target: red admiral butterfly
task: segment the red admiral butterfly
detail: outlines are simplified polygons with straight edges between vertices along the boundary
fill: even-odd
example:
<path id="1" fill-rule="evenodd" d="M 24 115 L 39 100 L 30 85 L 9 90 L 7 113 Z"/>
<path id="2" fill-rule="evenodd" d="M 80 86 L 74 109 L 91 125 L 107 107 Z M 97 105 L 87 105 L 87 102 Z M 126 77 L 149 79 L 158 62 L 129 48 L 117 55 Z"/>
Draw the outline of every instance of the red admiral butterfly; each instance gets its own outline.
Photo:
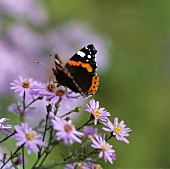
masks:
<path id="1" fill-rule="evenodd" d="M 91 44 L 83 48 L 70 58 L 65 65 L 62 62 L 58 56 L 59 55 L 55 55 L 55 63 L 56 69 L 53 69 L 53 72 L 59 84 L 60 84 L 67 87 L 76 93 L 80 93 L 85 98 L 95 93 L 98 87 L 99 82 L 99 78 L 96 72 L 97 67 L 95 59 L 95 55 L 97 51 L 94 46 L 94 45 Z"/>

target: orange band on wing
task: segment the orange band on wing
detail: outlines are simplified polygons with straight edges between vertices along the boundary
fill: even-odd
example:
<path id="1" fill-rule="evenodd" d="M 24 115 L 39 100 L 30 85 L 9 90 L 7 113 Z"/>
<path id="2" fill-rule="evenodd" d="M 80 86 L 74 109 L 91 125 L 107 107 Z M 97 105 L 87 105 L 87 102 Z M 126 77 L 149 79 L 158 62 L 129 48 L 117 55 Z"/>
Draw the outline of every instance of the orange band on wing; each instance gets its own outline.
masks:
<path id="1" fill-rule="evenodd" d="M 97 74 L 93 76 L 92 79 L 92 83 L 88 91 L 92 96 L 96 91 L 98 87 L 99 83 L 99 78 Z"/>
<path id="2" fill-rule="evenodd" d="M 68 60 L 68 62 L 67 63 L 71 66 L 80 66 L 84 68 L 89 72 L 92 72 L 93 70 L 90 64 L 88 63 L 84 63 L 80 61 L 77 62 L 72 60 Z"/>

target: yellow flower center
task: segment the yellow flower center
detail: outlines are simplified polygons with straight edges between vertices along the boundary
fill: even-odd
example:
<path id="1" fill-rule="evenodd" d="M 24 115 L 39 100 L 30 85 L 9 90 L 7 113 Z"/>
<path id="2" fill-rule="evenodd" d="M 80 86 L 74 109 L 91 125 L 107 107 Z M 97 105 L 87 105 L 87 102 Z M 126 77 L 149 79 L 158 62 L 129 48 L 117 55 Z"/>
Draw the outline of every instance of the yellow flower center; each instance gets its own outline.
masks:
<path id="1" fill-rule="evenodd" d="M 67 124 L 64 126 L 64 130 L 68 133 L 72 131 L 73 127 L 72 125 Z"/>
<path id="2" fill-rule="evenodd" d="M 114 130 L 116 134 L 121 134 L 122 132 L 122 128 L 120 126 L 116 126 L 115 128 L 114 126 Z"/>
<path id="3" fill-rule="evenodd" d="M 97 109 L 94 110 L 94 115 L 95 117 L 99 117 L 101 113 L 99 113 L 101 112 Z"/>
<path id="4" fill-rule="evenodd" d="M 30 88 L 30 82 L 28 80 L 24 80 L 22 83 L 22 87 L 25 88 Z"/>
<path id="5" fill-rule="evenodd" d="M 27 133 L 26 135 L 26 139 L 30 141 L 33 141 L 35 139 L 35 135 L 31 133 Z"/>
<path id="6" fill-rule="evenodd" d="M 102 144 L 101 148 L 103 152 L 108 152 L 109 148 L 108 146 L 109 146 L 107 143 L 103 145 Z"/>

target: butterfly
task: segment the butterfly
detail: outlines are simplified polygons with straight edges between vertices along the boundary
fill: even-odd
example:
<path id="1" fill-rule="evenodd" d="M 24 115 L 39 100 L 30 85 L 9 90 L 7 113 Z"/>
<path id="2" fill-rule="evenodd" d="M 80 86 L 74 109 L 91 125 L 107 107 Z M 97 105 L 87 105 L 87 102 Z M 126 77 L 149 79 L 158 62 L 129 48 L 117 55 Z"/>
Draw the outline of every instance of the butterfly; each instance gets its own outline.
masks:
<path id="1" fill-rule="evenodd" d="M 55 54 L 55 70 L 54 68 L 52 69 L 57 81 L 59 84 L 69 88 L 70 89 L 75 93 L 79 93 L 85 98 L 94 94 L 96 91 L 98 87 L 99 83 L 99 78 L 96 72 L 97 68 L 96 59 L 96 55 L 97 51 L 93 44 L 89 44 L 80 50 L 69 59 L 65 65 L 63 63 L 57 54 L 56 56 Z"/>

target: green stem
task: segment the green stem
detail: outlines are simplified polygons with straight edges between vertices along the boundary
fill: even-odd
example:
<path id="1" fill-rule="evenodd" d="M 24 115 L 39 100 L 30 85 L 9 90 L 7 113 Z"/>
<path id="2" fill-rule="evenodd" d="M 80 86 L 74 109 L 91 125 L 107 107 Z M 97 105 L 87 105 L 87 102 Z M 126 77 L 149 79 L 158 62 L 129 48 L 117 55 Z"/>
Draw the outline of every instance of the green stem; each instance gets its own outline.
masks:
<path id="1" fill-rule="evenodd" d="M 15 133 L 15 132 L 6 137 L 2 140 L 0 142 L 1 144 L 3 142 L 14 135 Z"/>
<path id="2" fill-rule="evenodd" d="M 50 133 L 50 135 L 48 143 L 47 150 L 45 156 L 42 160 L 39 166 L 39 167 L 42 166 L 42 165 L 46 159 L 48 155 L 52 150 L 52 149 L 49 151 L 50 146 L 53 139 L 52 136 L 53 132 L 53 128 L 51 128 Z"/>
<path id="3" fill-rule="evenodd" d="M 60 118 L 62 118 L 72 113 L 73 112 L 74 112 L 72 109 L 71 111 L 61 116 Z"/>
<path id="4" fill-rule="evenodd" d="M 22 157 L 23 169 L 25 169 L 24 158 L 24 145 L 22 148 Z"/>
<path id="5" fill-rule="evenodd" d="M 92 120 L 91 116 L 88 121 L 80 127 L 75 130 L 80 130 L 81 129 L 85 126 L 89 124 L 88 123 Z"/>
<path id="6" fill-rule="evenodd" d="M 45 127 L 43 135 L 43 137 L 42 141 L 44 142 L 47 130 L 47 128 L 49 117 L 49 112 L 47 112 L 46 119 Z M 38 158 L 40 158 L 42 149 L 42 148 L 41 146 L 39 153 L 38 154 Z"/>
<path id="7" fill-rule="evenodd" d="M 113 137 L 112 132 L 108 138 L 106 138 L 106 142 L 107 141 Z"/>
<path id="8" fill-rule="evenodd" d="M 32 101 L 27 105 L 24 107 L 26 109 L 27 108 L 36 101 L 42 99 L 39 97 L 37 98 Z"/>

